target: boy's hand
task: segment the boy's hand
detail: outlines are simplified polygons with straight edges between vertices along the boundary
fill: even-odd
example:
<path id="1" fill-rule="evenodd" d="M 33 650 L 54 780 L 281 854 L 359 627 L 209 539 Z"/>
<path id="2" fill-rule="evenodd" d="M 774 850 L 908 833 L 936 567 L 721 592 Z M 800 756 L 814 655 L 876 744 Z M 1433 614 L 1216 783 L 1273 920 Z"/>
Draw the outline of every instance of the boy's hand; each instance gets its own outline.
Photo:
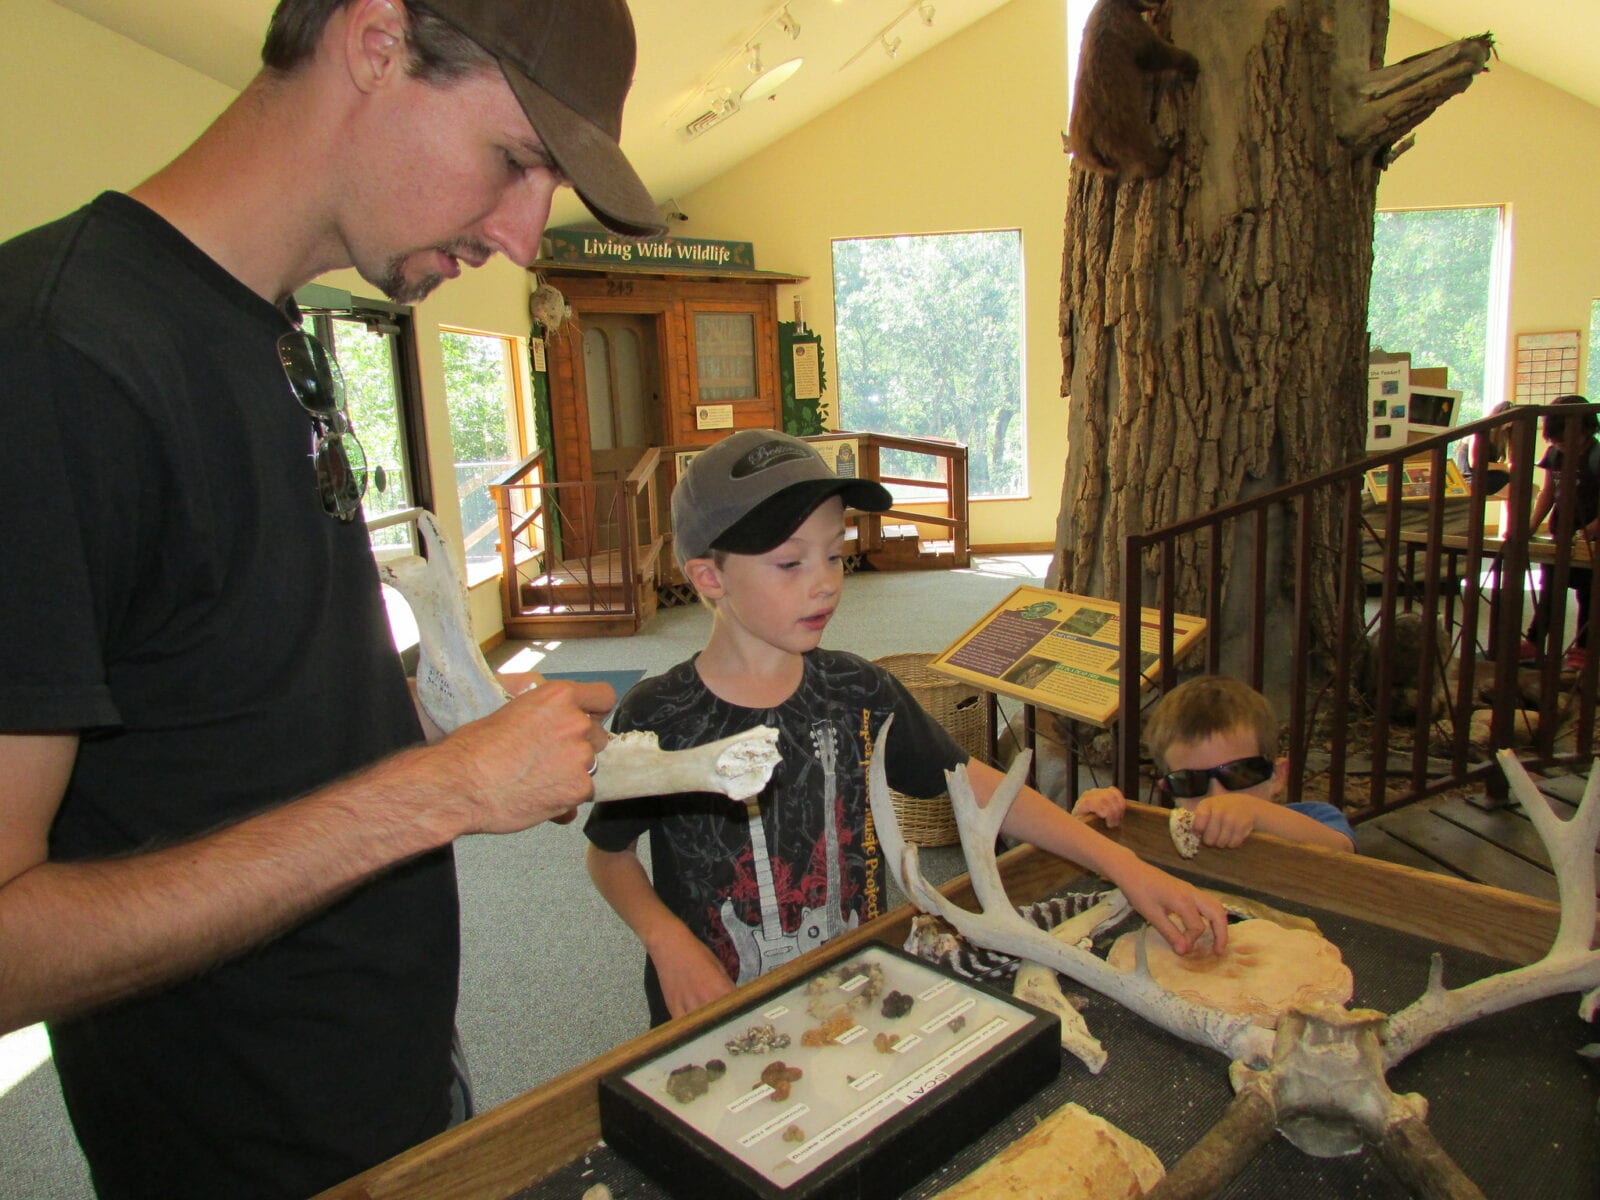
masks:
<path id="1" fill-rule="evenodd" d="M 670 1015 L 675 1018 L 693 1011 L 734 990 L 734 984 L 713 952 L 680 923 L 677 927 L 664 929 L 657 941 L 647 949 L 654 965 Z"/>
<path id="2" fill-rule="evenodd" d="M 1188 953 L 1204 930 L 1210 928 L 1215 953 L 1225 952 L 1227 941 L 1227 913 L 1215 897 L 1140 860 L 1136 860 L 1137 865 L 1116 881 L 1130 903 L 1168 942 L 1179 955 Z"/>
<path id="3" fill-rule="evenodd" d="M 1118 827 L 1126 809 L 1127 801 L 1118 788 L 1114 787 L 1091 788 L 1078 798 L 1072 810 L 1072 815 L 1081 818 L 1087 815 L 1096 815 L 1108 827 Z"/>
<path id="4" fill-rule="evenodd" d="M 1237 848 L 1257 828 L 1263 806 L 1272 803 L 1249 793 L 1225 793 L 1205 797 L 1194 810 L 1193 829 L 1204 845 L 1219 849 Z"/>

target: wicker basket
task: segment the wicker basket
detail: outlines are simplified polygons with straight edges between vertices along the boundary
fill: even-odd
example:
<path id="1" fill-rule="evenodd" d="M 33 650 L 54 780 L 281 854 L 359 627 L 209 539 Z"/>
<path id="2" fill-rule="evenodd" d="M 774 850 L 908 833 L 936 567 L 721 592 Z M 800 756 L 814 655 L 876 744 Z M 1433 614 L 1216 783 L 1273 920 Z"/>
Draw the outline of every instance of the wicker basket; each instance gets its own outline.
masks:
<path id="1" fill-rule="evenodd" d="M 935 656 L 927 653 L 902 653 L 875 659 L 876 663 L 901 681 L 926 712 L 935 719 L 973 759 L 988 762 L 991 750 L 989 706 L 981 689 L 931 669 L 928 665 Z M 911 797 L 890 789 L 903 838 L 909 843 L 926 846 L 948 846 L 960 841 L 948 794 L 929 799 Z"/>

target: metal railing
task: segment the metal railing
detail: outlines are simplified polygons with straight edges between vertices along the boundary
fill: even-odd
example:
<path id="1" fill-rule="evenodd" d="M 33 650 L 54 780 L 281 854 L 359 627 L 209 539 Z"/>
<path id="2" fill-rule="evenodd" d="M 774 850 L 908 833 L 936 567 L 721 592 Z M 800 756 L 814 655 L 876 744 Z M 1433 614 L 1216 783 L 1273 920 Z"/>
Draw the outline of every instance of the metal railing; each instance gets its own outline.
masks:
<path id="1" fill-rule="evenodd" d="M 1363 820 L 1437 793 L 1481 782 L 1491 797 L 1504 798 L 1505 782 L 1489 751 L 1512 746 L 1531 702 L 1537 711 L 1537 736 L 1520 751 L 1527 767 L 1583 764 L 1593 758 L 1597 662 L 1592 656 L 1570 681 L 1560 662 L 1569 579 L 1589 558 L 1585 541 L 1494 537 L 1486 525 L 1486 484 L 1493 440 L 1504 436 L 1510 450 L 1502 534 L 1525 530 L 1531 516 L 1538 422 L 1550 408 L 1523 406 L 1161 529 L 1124 538 L 1120 600 L 1124 617 L 1147 606 L 1160 610 L 1153 679 L 1164 692 L 1180 678 L 1173 652 L 1179 551 L 1202 563 L 1199 611 L 1209 621 L 1203 669 L 1238 676 L 1261 690 L 1269 653 L 1290 655 L 1287 691 L 1290 801 L 1302 796 L 1311 752 L 1327 747 L 1326 799 Z M 1141 675 L 1123 671 L 1115 775 L 1125 793 L 1139 794 Z M 1548 592 L 1549 628 L 1535 697 L 1519 658 L 1525 596 L 1536 557 Z M 1247 567 L 1226 581 L 1229 594 L 1245 588 L 1244 661 L 1222 662 L 1227 601 L 1223 551 L 1236 534 L 1253 544 Z M 1582 446 L 1588 441 L 1570 421 L 1556 491 L 1556 527 L 1572 530 Z M 1472 468 L 1466 496 L 1453 499 L 1462 532 L 1445 532 L 1449 452 L 1467 440 Z M 1419 613 L 1416 678 L 1398 678 L 1394 657 L 1400 615 Z M 1315 628 L 1313 593 L 1318 571 L 1331 571 L 1335 597 L 1331 618 Z M 1347 759 L 1358 750 L 1371 753 L 1368 795 L 1352 797 Z M 1470 715 L 1485 690 L 1490 696 L 1487 747 L 1473 748 Z M 1122 662 L 1140 662 L 1141 621 L 1122 621 Z M 1386 468 L 1390 485 L 1382 502 L 1362 507 L 1368 471 Z M 1289 596 L 1282 596 L 1283 567 L 1268 574 L 1268 544 L 1283 538 Z M 1576 711 L 1574 744 L 1558 751 L 1556 725 Z M 1396 733 L 1409 733 L 1410 753 L 1396 770 L 1389 758 Z M 1412 718 L 1397 715 L 1396 691 L 1415 687 Z M 1427 485 L 1403 483 L 1407 462 L 1428 467 Z M 1591 611 L 1600 612 L 1600 572 L 1589 573 Z M 1267 624 L 1286 599 L 1291 615 L 1286 628 Z M 1562 406 L 1564 415 L 1598 411 L 1600 406 Z M 1336 533 L 1332 546 L 1317 540 L 1319 528 Z M 1404 512 L 1426 513 L 1407 531 Z M 1486 645 L 1477 636 L 1483 616 L 1489 616 Z M 1330 522 L 1313 519 L 1320 503 Z M 1445 670 L 1454 645 L 1455 672 Z"/>

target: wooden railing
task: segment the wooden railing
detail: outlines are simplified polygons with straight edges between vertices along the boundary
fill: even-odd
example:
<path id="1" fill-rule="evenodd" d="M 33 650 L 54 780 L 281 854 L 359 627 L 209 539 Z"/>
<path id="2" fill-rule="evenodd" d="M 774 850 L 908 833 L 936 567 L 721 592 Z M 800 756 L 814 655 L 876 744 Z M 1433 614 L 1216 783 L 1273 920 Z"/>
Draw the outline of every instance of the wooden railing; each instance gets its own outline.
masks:
<path id="1" fill-rule="evenodd" d="M 912 486 L 933 493 L 927 501 L 917 500 L 909 503 L 934 505 L 941 511 L 927 512 L 896 508 L 877 514 L 863 514 L 858 521 L 861 551 L 869 553 L 882 549 L 884 523 L 900 522 L 931 526 L 947 531 L 956 563 L 965 565 L 969 559 L 968 448 L 963 444 L 928 438 L 874 433 L 840 432 L 811 436 L 804 440 L 816 443 L 854 439 L 859 443 L 858 476 L 890 485 Z M 934 479 L 882 474 L 880 457 L 885 450 L 921 455 L 934 461 Z"/>
<path id="2" fill-rule="evenodd" d="M 1512 747 L 1515 722 L 1529 721 L 1522 706 L 1518 656 L 1531 563 L 1537 556 L 1550 568 L 1552 634 L 1538 674 L 1537 738 L 1518 752 L 1528 767 L 1583 764 L 1593 759 L 1597 653 L 1572 681 L 1559 667 L 1569 571 L 1587 560 L 1585 546 L 1487 534 L 1485 483 L 1491 437 L 1498 430 L 1509 436 L 1511 462 L 1504 496 L 1506 531 L 1526 530 L 1531 513 L 1538 423 L 1548 408 L 1520 407 L 1391 452 L 1383 453 L 1205 515 L 1123 540 L 1121 600 L 1124 615 L 1148 606 L 1161 610 L 1154 679 L 1163 691 L 1177 683 L 1172 620 L 1178 548 L 1185 543 L 1205 565 L 1201 613 L 1209 622 L 1204 668 L 1263 686 L 1268 654 L 1288 657 L 1289 800 L 1301 798 L 1311 750 L 1327 747 L 1327 799 L 1363 820 L 1441 791 L 1481 782 L 1491 797 L 1504 798 L 1505 781 L 1482 747 L 1472 750 L 1469 715 L 1483 689 L 1492 696 L 1487 749 Z M 1249 568 L 1235 573 L 1227 587 L 1246 589 L 1248 644 L 1244 662 L 1221 662 L 1224 610 L 1222 553 L 1230 532 L 1254 542 Z M 1140 786 L 1140 674 L 1123 671 L 1115 779 L 1132 796 Z M 1362 512 L 1366 471 L 1386 466 L 1395 481 L 1404 462 L 1422 457 L 1432 466 L 1426 501 L 1402 498 L 1402 487 L 1389 486 L 1384 504 Z M 1447 457 L 1463 439 L 1471 439 L 1470 496 L 1455 502 L 1465 530 L 1452 536 L 1445 532 Z M 1337 598 L 1331 646 L 1315 645 L 1311 620 L 1313 573 L 1319 563 L 1332 569 Z M 1281 571 L 1268 578 L 1267 544 L 1281 537 L 1292 574 L 1292 620 L 1268 630 L 1269 588 L 1281 586 Z M 1411 683 L 1416 688 L 1409 759 L 1396 771 L 1390 762 L 1395 690 Z M 1417 678 L 1397 678 L 1393 657 L 1398 616 L 1407 610 L 1420 613 Z M 1571 523 L 1581 434 L 1569 432 L 1556 509 Z M 1337 506 L 1337 545 L 1314 547 L 1313 502 L 1318 496 Z M 1371 754 L 1367 796 L 1351 797 L 1347 758 Z M 1140 662 L 1140 622 L 1122 621 L 1122 662 Z M 1363 638 L 1373 645 L 1369 687 L 1357 687 L 1354 656 Z M 1558 750 L 1554 735 L 1562 714 L 1576 705 L 1574 746 Z M 1453 680 L 1443 669 L 1448 647 L 1439 640 L 1441 618 L 1446 635 L 1459 643 Z M 1491 617 L 1485 657 L 1480 661 L 1477 632 L 1485 604 Z M 1418 528 L 1403 530 L 1403 508 L 1427 512 Z M 1600 614 L 1600 572 L 1593 573 L 1590 606 Z M 1377 551 L 1380 570 L 1363 569 L 1363 557 Z M 1357 744 L 1358 724 L 1371 724 L 1366 744 Z"/>
<path id="3" fill-rule="evenodd" d="M 661 450 L 649 449 L 622 480 L 557 482 L 548 479 L 545 451 L 536 451 L 489 484 L 499 521 L 499 550 L 502 568 L 502 606 L 508 632 L 540 616 L 550 616 L 558 609 L 563 619 L 602 618 L 640 619 L 654 606 L 643 597 L 658 571 L 663 539 L 658 516 L 658 484 L 662 461 Z"/>

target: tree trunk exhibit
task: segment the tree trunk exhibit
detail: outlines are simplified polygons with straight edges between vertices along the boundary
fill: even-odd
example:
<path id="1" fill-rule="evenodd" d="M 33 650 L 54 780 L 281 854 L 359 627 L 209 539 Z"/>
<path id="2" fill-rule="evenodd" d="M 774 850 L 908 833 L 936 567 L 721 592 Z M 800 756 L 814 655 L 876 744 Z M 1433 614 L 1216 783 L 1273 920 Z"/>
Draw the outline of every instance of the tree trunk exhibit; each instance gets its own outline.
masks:
<path id="1" fill-rule="evenodd" d="M 1201 63 L 1197 80 L 1160 76 L 1149 102 L 1157 142 L 1173 151 L 1165 173 L 1153 180 L 1095 173 L 1076 163 L 1069 176 L 1060 318 L 1069 443 L 1051 583 L 1073 592 L 1116 598 L 1124 534 L 1149 531 L 1348 462 L 1363 452 L 1368 306 L 1376 185 L 1400 138 L 1484 69 L 1493 41 L 1486 33 L 1386 68 L 1387 0 L 1172 0 L 1152 18 L 1160 31 Z M 1328 561 L 1314 569 L 1313 626 L 1321 649 L 1329 650 L 1335 599 L 1331 564 L 1339 515 L 1331 502 L 1314 516 L 1315 542 Z M 1175 594 L 1178 611 L 1198 612 L 1205 584 L 1205 547 L 1192 538 L 1179 546 Z M 1283 545 L 1269 546 L 1269 580 L 1282 580 L 1284 606 L 1292 577 Z M 1224 546 L 1225 570 L 1243 546 Z M 1244 596 L 1223 605 L 1242 614 Z M 1225 616 L 1222 638 L 1239 633 Z"/>

